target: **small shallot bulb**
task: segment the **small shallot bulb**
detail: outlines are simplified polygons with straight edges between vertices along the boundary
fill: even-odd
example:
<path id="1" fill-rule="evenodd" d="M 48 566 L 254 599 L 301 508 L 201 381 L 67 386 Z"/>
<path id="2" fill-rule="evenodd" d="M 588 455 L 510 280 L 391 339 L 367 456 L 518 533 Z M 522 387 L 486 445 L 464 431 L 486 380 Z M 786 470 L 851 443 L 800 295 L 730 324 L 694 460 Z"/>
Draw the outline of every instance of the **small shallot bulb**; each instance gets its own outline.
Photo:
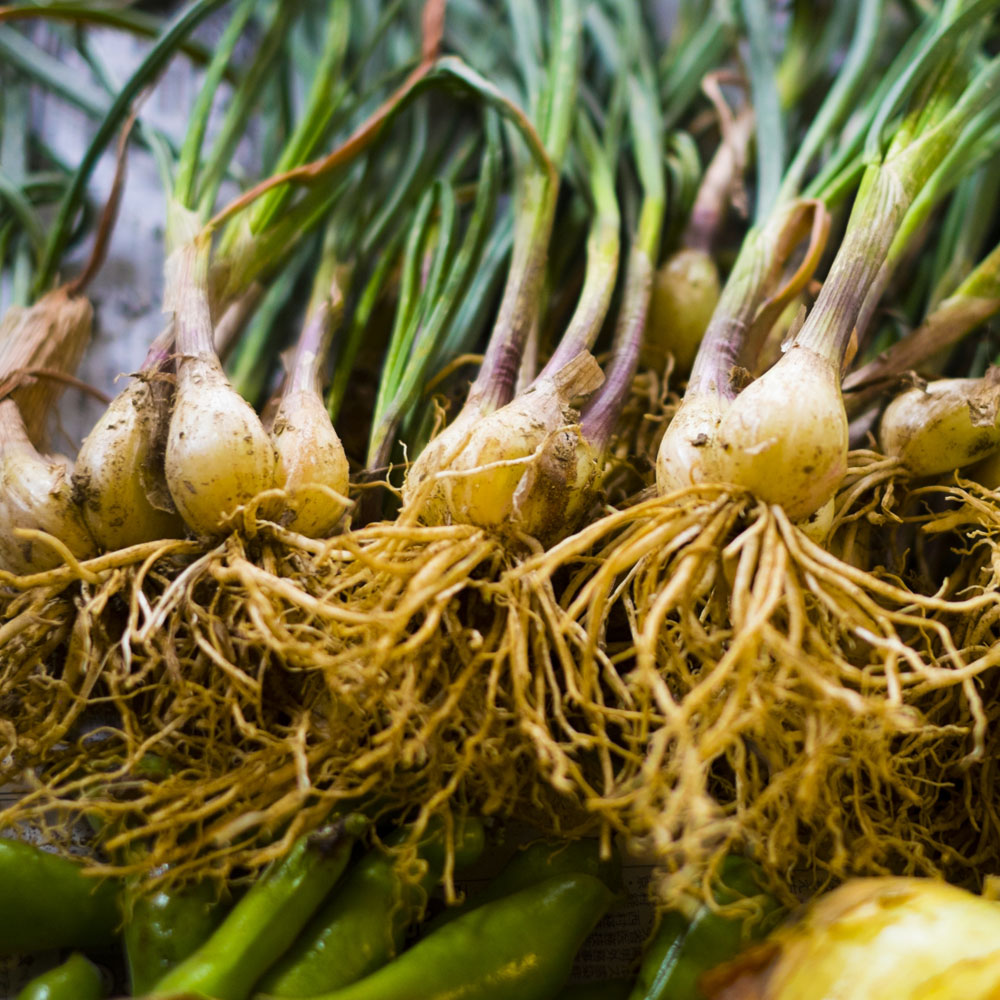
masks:
<path id="1" fill-rule="evenodd" d="M 775 365 L 731 400 L 707 393 L 686 399 L 663 437 L 657 460 L 657 484 L 661 494 L 704 481 L 742 486 L 767 503 L 780 505 L 792 521 L 806 520 L 830 500 L 847 470 L 848 422 L 840 389 L 839 371 L 832 362 L 808 348 L 793 343 Z"/>
<path id="2" fill-rule="evenodd" d="M 832 998 L 872 1000 L 995 1000 L 1000 984 L 1000 905 L 944 883 L 920 878 L 886 877 L 854 880 L 819 898 L 807 911 L 738 958 L 703 977 L 700 989 L 711 1000 L 828 1000 Z"/>
<path id="3" fill-rule="evenodd" d="M 292 530 L 311 537 L 325 537 L 331 533 L 344 513 L 345 504 L 339 497 L 346 497 L 349 480 L 349 467 L 344 449 L 319 395 L 311 389 L 301 389 L 283 395 L 274 419 L 271 436 L 277 459 L 274 484 L 286 492 L 287 498 L 281 505 L 282 511 L 275 516 Z"/>
<path id="4" fill-rule="evenodd" d="M 793 344 L 777 363 L 738 395 L 722 418 L 715 447 L 721 481 L 743 486 L 768 503 L 779 504 L 791 520 L 799 521 L 809 517 L 832 497 L 847 471 L 848 421 L 841 393 L 839 369 L 827 359 L 804 346 Z"/>
<path id="5" fill-rule="evenodd" d="M 225 531 L 237 509 L 275 484 L 275 453 L 267 434 L 253 408 L 234 391 L 216 358 L 189 356 L 179 360 L 176 401 L 170 423 L 165 459 L 165 473 L 171 496 L 184 521 L 198 534 L 213 534 Z"/>
<path id="6" fill-rule="evenodd" d="M 958 378 L 938 380 L 900 394 L 887 407 L 882 418 L 879 434 L 880 444 L 887 455 L 899 458 L 910 473 L 917 477 L 937 476 L 976 462 L 1000 446 L 1000 381 L 994 368 L 982 379 Z"/>
<path id="7" fill-rule="evenodd" d="M 676 371 L 686 373 L 690 370 L 699 346 L 718 303 L 721 289 L 717 266 L 709 253 L 699 249 L 683 249 L 672 254 L 655 273 L 641 355 L 643 364 L 659 373 L 665 370 L 668 355 L 673 355 Z"/>
<path id="8" fill-rule="evenodd" d="M 36 540 L 19 537 L 16 529 L 32 529 L 48 533 L 58 539 L 78 558 L 87 558 L 95 554 L 95 545 L 73 496 L 69 464 L 64 458 L 43 456 L 34 447 L 28 437 L 16 403 L 10 398 L 0 401 L 0 569 L 17 574 L 25 574 L 44 571 L 60 564 L 62 559 L 54 548 Z"/>
<path id="9" fill-rule="evenodd" d="M 213 335 L 208 298 L 208 248 L 192 243 L 178 250 L 170 273 L 174 282 L 169 303 L 175 315 L 178 358 L 176 396 L 166 445 L 165 474 L 171 497 L 187 525 L 199 534 L 209 535 L 226 531 L 237 509 L 275 485 L 275 451 L 257 413 L 231 386 L 213 349 Z"/>
<path id="10" fill-rule="evenodd" d="M 725 412 L 732 403 L 720 394 L 707 392 L 686 395 L 664 433 L 656 458 L 656 483 L 660 494 L 666 494 L 698 484 L 720 482 L 716 449 L 713 445 Z"/>
<path id="11" fill-rule="evenodd" d="M 98 544 L 106 550 L 116 550 L 140 543 L 183 534 L 183 526 L 175 511 L 161 509 L 151 498 L 156 496 L 157 479 L 162 472 L 162 455 L 156 438 L 157 404 L 150 381 L 138 376 L 115 398 L 81 445 L 73 476 L 74 485 L 87 525 Z"/>
<path id="12" fill-rule="evenodd" d="M 569 525 L 596 474 L 596 458 L 581 437 L 574 401 L 590 394 L 603 382 L 603 375 L 593 356 L 584 351 L 550 377 L 540 378 L 510 403 L 476 421 L 466 418 L 461 426 L 462 438 L 450 435 L 451 453 L 438 446 L 431 454 L 440 464 L 434 469 L 416 464 L 404 490 L 404 503 L 422 501 L 421 517 L 429 523 L 467 523 L 498 531 L 522 532 L 543 540 L 560 535 Z M 433 475 L 435 484 L 426 492 L 419 486 Z"/>

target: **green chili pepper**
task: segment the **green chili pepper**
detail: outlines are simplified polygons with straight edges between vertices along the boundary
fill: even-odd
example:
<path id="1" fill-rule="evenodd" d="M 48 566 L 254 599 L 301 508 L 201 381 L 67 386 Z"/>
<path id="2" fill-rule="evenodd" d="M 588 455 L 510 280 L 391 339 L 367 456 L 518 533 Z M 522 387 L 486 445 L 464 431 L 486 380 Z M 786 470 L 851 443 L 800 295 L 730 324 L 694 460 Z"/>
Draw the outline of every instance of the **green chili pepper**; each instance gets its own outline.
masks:
<path id="1" fill-rule="evenodd" d="M 83 876 L 80 864 L 19 841 L 0 838 L 0 954 L 35 951 L 61 947 L 100 948 L 113 944 L 119 920 L 117 902 L 119 888 L 116 883 Z"/>
<path id="2" fill-rule="evenodd" d="M 349 859 L 354 838 L 368 826 L 365 817 L 353 814 L 323 829 L 299 839 L 286 857 L 269 868 L 240 901 L 205 943 L 158 982 L 148 995 L 153 998 L 188 995 L 216 1000 L 246 1000 L 258 979 L 288 948 L 343 872 Z"/>
<path id="3" fill-rule="evenodd" d="M 132 993 L 138 995 L 146 993 L 170 971 L 207 941 L 225 915 L 226 907 L 219 899 L 215 887 L 209 883 L 200 883 L 173 890 L 160 890 L 140 895 L 134 901 L 125 924 L 123 935 Z"/>
<path id="4" fill-rule="evenodd" d="M 714 892 L 719 903 L 733 902 L 741 898 L 755 898 L 763 912 L 763 919 L 748 927 L 743 915 L 724 917 L 706 904 L 697 906 L 689 921 L 676 911 L 666 914 L 646 949 L 635 985 L 627 1000 L 701 1000 L 702 996 L 696 984 L 704 972 L 733 957 L 750 941 L 764 937 L 780 916 L 781 910 L 776 900 L 762 892 L 752 863 L 742 857 L 730 856 L 725 859 L 721 867 L 719 887 Z"/>
<path id="5" fill-rule="evenodd" d="M 378 849 L 370 851 L 348 874 L 328 902 L 319 910 L 292 947 L 257 987 L 260 992 L 274 997 L 301 997 L 345 986 L 380 968 L 400 950 L 406 931 L 422 910 L 428 894 L 439 882 L 445 862 L 442 831 L 440 825 L 418 845 L 418 856 L 427 863 L 425 873 L 417 883 L 408 882 L 401 874 L 392 855 Z M 455 861 L 458 866 L 473 863 L 483 851 L 485 835 L 479 820 L 467 820 L 455 840 Z M 389 847 L 404 841 L 407 831 L 388 839 Z"/>
<path id="6" fill-rule="evenodd" d="M 17 1000 L 102 1000 L 106 996 L 100 971 L 80 953 L 74 953 L 67 961 L 32 980 L 17 994 Z"/>
<path id="7" fill-rule="evenodd" d="M 450 908 L 437 915 L 430 923 L 428 929 L 432 931 L 441 928 L 462 914 L 483 905 L 558 875 L 581 873 L 599 878 L 615 891 L 621 889 L 621 866 L 617 853 L 607 860 L 601 860 L 599 842 L 594 837 L 564 842 L 536 841 L 517 851 L 500 872 L 486 887 L 458 906 Z"/>
<path id="8" fill-rule="evenodd" d="M 465 913 L 420 941 L 393 961 L 367 977 L 341 989 L 319 995 L 312 1000 L 548 1000 L 567 979 L 577 950 L 611 903 L 614 895 L 602 881 L 586 873 L 556 877 Z"/>
<path id="9" fill-rule="evenodd" d="M 623 979 L 617 979 L 570 985 L 558 993 L 554 1000 L 626 1000 L 632 986 L 632 981 Z"/>
<path id="10" fill-rule="evenodd" d="M 601 859 L 599 841 L 593 837 L 564 842 L 537 841 L 521 849 L 514 855 L 496 878 L 475 899 L 476 904 L 491 901 L 556 876 L 579 873 L 591 875 L 602 880 L 613 889 L 618 889 L 621 883 L 620 862 L 616 854 L 606 861 Z"/>

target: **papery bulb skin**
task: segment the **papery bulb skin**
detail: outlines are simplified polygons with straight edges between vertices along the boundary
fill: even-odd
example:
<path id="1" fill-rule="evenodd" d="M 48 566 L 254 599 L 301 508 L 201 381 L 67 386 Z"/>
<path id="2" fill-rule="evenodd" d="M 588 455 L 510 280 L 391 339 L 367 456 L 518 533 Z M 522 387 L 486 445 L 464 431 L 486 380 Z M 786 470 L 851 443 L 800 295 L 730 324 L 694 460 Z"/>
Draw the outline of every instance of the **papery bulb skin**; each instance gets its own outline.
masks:
<path id="1" fill-rule="evenodd" d="M 578 426 L 579 412 L 571 405 L 573 400 L 591 394 L 604 380 L 600 369 L 590 352 L 583 352 L 549 378 L 542 378 L 505 406 L 460 428 L 462 436 L 451 438 L 453 458 L 443 449 L 436 454 L 444 457 L 436 483 L 421 510 L 421 517 L 429 523 L 466 523 L 500 532 L 522 532 L 544 541 L 563 533 L 585 503 L 580 492 L 587 492 L 596 475 L 596 458 L 583 440 Z"/>
<path id="2" fill-rule="evenodd" d="M 51 457 L 40 455 L 28 440 L 15 403 L 9 399 L 0 402 L 0 569 L 17 574 L 40 572 L 58 566 L 62 560 L 54 549 L 42 543 L 17 537 L 15 530 L 20 528 L 43 531 L 56 537 L 79 559 L 89 558 L 96 553 L 96 547 L 74 498 L 70 477 L 71 465 L 63 456 Z"/>
<path id="3" fill-rule="evenodd" d="M 275 456 L 274 449 L 255 411 L 231 386 L 219 363 L 211 357 L 189 356 L 181 359 L 178 368 L 176 399 L 169 429 L 165 458 L 165 474 L 171 497 L 187 525 L 197 534 L 208 535 L 224 532 L 237 508 L 275 485 Z"/>
<path id="4" fill-rule="evenodd" d="M 841 393 L 839 371 L 830 361 L 808 348 L 793 344 L 773 367 L 742 391 L 727 410 L 720 424 L 715 449 L 719 481 L 742 486 L 767 503 L 780 505 L 792 521 L 803 521 L 831 499 L 847 472 L 848 421 Z"/>
<path id="5" fill-rule="evenodd" d="M 669 354 L 674 357 L 675 373 L 684 374 L 690 371 L 702 339 L 718 303 L 721 291 L 718 269 L 711 254 L 699 249 L 683 249 L 672 254 L 655 273 L 641 354 L 642 364 L 658 372 L 664 372 Z"/>
<path id="6" fill-rule="evenodd" d="M 93 310 L 89 301 L 81 295 L 72 294 L 65 285 L 48 292 L 28 307 L 11 307 L 0 320 L 0 382 L 14 372 L 35 369 L 56 369 L 69 375 L 75 372 L 91 339 Z M 48 419 L 64 387 L 63 383 L 49 378 L 30 379 L 11 392 L 11 397 L 18 405 L 29 439 L 41 448 L 45 446 Z"/>
<path id="7" fill-rule="evenodd" d="M 819 898 L 799 918 L 778 929 L 766 941 L 703 978 L 701 986 L 709 1000 L 828 1000 L 834 998 L 861 1000 L 995 1000 L 1000 977 L 1000 904 L 932 879 L 884 877 L 854 880 Z"/>
<path id="8" fill-rule="evenodd" d="M 329 490 L 346 498 L 349 484 L 349 465 L 344 449 L 320 397 L 314 391 L 300 390 L 283 396 L 272 424 L 271 437 L 276 455 L 275 485 L 286 492 L 288 499 L 268 508 L 273 517 L 291 530 L 315 538 L 326 537 L 333 532 L 345 510 L 345 504 L 331 495 Z"/>
<path id="9" fill-rule="evenodd" d="M 983 379 L 957 378 L 938 380 L 900 394 L 886 408 L 880 425 L 879 440 L 885 454 L 899 458 L 907 470 L 916 477 L 938 476 L 978 461 L 1000 446 L 1000 427 L 997 410 L 1000 399 L 1000 389 L 988 386 Z"/>
<path id="10" fill-rule="evenodd" d="M 175 511 L 161 509 L 150 500 L 155 493 L 155 478 L 162 473 L 163 453 L 156 440 L 156 405 L 149 382 L 137 377 L 113 400 L 81 446 L 73 476 L 74 488 L 89 529 L 99 546 L 109 551 L 163 538 L 183 537 L 185 526 Z"/>
<path id="11" fill-rule="evenodd" d="M 466 404 L 459 412 L 454 420 L 429 442 L 409 467 L 403 487 L 402 494 L 404 508 L 419 504 L 421 518 L 431 524 L 449 523 L 449 512 L 444 486 L 439 482 L 431 483 L 439 471 L 444 468 L 459 455 L 477 423 L 486 418 L 475 405 Z"/>
<path id="12" fill-rule="evenodd" d="M 656 483 L 659 494 L 663 495 L 695 485 L 720 482 L 714 443 L 723 417 L 731 402 L 716 393 L 696 393 L 686 395 L 664 432 L 656 458 Z"/>

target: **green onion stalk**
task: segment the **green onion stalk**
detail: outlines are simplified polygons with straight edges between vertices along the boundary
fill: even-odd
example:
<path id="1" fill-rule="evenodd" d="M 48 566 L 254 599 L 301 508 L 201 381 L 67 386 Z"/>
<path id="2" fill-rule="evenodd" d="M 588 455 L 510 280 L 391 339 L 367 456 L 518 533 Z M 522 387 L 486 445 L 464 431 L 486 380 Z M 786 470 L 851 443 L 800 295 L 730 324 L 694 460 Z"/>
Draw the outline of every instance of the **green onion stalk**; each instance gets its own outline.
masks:
<path id="1" fill-rule="evenodd" d="M 44 241 L 37 240 L 26 270 L 34 271 L 34 282 L 23 298 L 36 300 L 29 306 L 14 305 L 0 325 L 0 485 L 0 570 L 19 574 L 32 573 L 95 554 L 100 543 L 90 528 L 76 486 L 73 463 L 63 456 L 48 456 L 38 450 L 54 395 L 50 380 L 72 381 L 71 373 L 90 338 L 92 310 L 82 291 L 101 263 L 116 213 L 129 128 L 126 118 L 130 102 L 157 73 L 198 22 L 219 4 L 202 1 L 189 7 L 168 26 L 116 98 L 64 193 L 55 222 Z M 90 261 L 79 277 L 52 290 L 58 263 L 73 235 L 87 182 L 98 158 L 120 125 L 125 126 L 118 153 L 118 170 L 111 197 L 97 229 Z M 4 143 L 5 163 L 12 184 L 24 178 L 25 150 L 15 151 L 8 138 Z M 35 229 L 30 203 L 15 200 L 21 207 L 20 217 L 28 232 Z M 15 88 L 7 96 L 8 127 L 17 121 L 17 108 L 12 104 Z M 38 374 L 45 378 L 44 393 L 23 381 Z M 23 282 L 15 280 L 15 291 Z"/>
<path id="2" fill-rule="evenodd" d="M 901 121 L 885 154 L 865 169 L 844 238 L 817 302 L 778 362 L 741 392 L 734 374 L 743 359 L 738 351 L 749 343 L 740 327 L 734 337 L 709 331 L 696 362 L 684 404 L 665 434 L 658 458 L 657 481 L 662 493 L 700 482 L 732 483 L 750 490 L 767 502 L 780 504 L 792 520 L 805 520 L 830 502 L 847 469 L 848 425 L 840 387 L 841 370 L 870 289 L 878 283 L 896 235 L 904 225 L 907 213 L 957 140 L 986 113 L 994 113 L 997 66 L 993 62 L 963 90 L 962 74 L 951 71 L 960 61 L 968 33 L 946 29 L 963 27 L 960 18 L 935 35 L 928 51 L 938 62 L 926 70 L 921 98 Z M 869 132 L 868 146 L 878 148 L 884 123 L 901 99 L 899 87 L 885 96 Z M 747 252 L 746 242 L 735 270 L 743 278 L 741 263 Z"/>
<path id="3" fill-rule="evenodd" d="M 334 315 L 329 285 L 314 296 L 291 371 L 279 418 L 268 433 L 256 412 L 233 387 L 220 362 L 216 340 L 220 328 L 236 328 L 259 293 L 261 276 L 271 277 L 293 241 L 303 239 L 327 209 L 337 179 L 321 178 L 304 198 L 287 207 L 288 186 L 272 188 L 226 230 L 212 266 L 210 238 L 203 229 L 213 209 L 227 161 L 261 86 L 260 67 L 271 63 L 290 24 L 286 12 L 277 12 L 243 83 L 234 96 L 211 150 L 201 155 L 208 117 L 237 43 L 256 6 L 247 0 L 236 7 L 208 69 L 177 164 L 167 211 L 165 310 L 171 318 L 170 328 L 153 347 L 141 371 L 112 404 L 82 446 L 75 483 L 92 530 L 103 548 L 112 549 L 185 532 L 211 536 L 228 528 L 235 513 L 267 490 L 284 490 L 286 508 L 269 501 L 264 513 L 305 533 L 328 532 L 343 513 L 347 463 L 320 396 L 320 369 L 325 363 Z M 328 91 L 340 76 L 349 28 L 347 4 L 339 3 L 331 10 L 311 94 L 277 164 L 284 171 L 307 159 L 327 132 L 331 117 L 346 93 L 340 86 L 331 100 Z M 250 231 L 253 240 L 236 238 Z"/>
<path id="4" fill-rule="evenodd" d="M 619 266 L 620 219 L 611 160 L 585 115 L 577 118 L 577 140 L 586 165 L 593 211 L 584 278 L 576 309 L 549 360 L 526 387 L 506 404 L 485 412 L 479 403 L 487 397 L 496 403 L 511 390 L 516 372 L 513 352 L 505 364 L 493 338 L 469 402 L 447 431 L 415 463 L 404 490 L 404 502 L 421 502 L 421 516 L 434 523 L 465 522 L 513 535 L 525 534 L 546 543 L 570 531 L 591 505 L 615 427 L 636 370 L 667 198 L 659 145 L 661 133 L 657 92 L 648 73 L 631 75 L 627 91 L 630 124 L 643 197 L 637 233 L 626 266 L 625 287 L 606 375 L 590 353 L 608 312 Z M 433 488 L 424 485 L 433 476 Z"/>
<path id="5" fill-rule="evenodd" d="M 495 217 L 500 171 L 500 124 L 495 111 L 486 111 L 486 143 L 467 229 L 460 242 L 457 235 L 457 198 L 453 187 L 441 179 L 426 191 L 417 207 L 404 251 L 399 301 L 376 399 L 366 464 L 371 475 L 388 464 L 399 426 L 415 405 L 430 375 L 447 361 L 460 310 L 479 269 Z"/>
<path id="6" fill-rule="evenodd" d="M 564 0 L 556 5 L 545 86 L 534 115 L 544 151 L 543 163 L 533 154 L 519 177 L 512 258 L 498 314 L 482 364 L 461 411 L 447 428 L 427 445 L 410 469 L 404 489 L 404 503 L 421 502 L 429 518 L 436 519 L 448 508 L 447 489 L 439 487 L 437 476 L 449 468 L 464 450 L 468 438 L 483 418 L 509 403 L 513 396 L 526 340 L 539 315 L 546 259 L 559 190 L 558 164 L 563 163 L 574 117 L 581 55 L 581 30 L 579 9 L 575 0 Z"/>

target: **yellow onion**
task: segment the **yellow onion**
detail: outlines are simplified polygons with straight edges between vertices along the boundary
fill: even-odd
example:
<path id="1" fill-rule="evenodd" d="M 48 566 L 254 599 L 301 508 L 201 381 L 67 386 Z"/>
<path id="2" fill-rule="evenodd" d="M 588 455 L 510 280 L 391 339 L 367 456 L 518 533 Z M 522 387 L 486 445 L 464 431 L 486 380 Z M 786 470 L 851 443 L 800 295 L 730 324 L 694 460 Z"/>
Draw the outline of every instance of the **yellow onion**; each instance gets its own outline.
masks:
<path id="1" fill-rule="evenodd" d="M 937 380 L 900 394 L 887 406 L 881 422 L 879 436 L 882 448 L 887 455 L 899 458 L 910 473 L 919 477 L 940 475 L 975 462 L 1000 446 L 1000 386 L 996 369 L 982 379 L 956 378 Z"/>
<path id="2" fill-rule="evenodd" d="M 58 539 L 78 558 L 87 558 L 95 553 L 95 547 L 73 495 L 69 462 L 65 458 L 43 456 L 32 446 L 16 403 L 10 398 L 0 401 L 0 569 L 19 574 L 43 571 L 59 564 L 62 560 L 54 548 L 37 541 L 18 537 L 16 529 L 32 529 L 48 533 Z"/>
<path id="3" fill-rule="evenodd" d="M 660 373 L 666 368 L 668 355 L 673 355 L 676 371 L 683 374 L 690 370 L 699 346 L 718 303 L 721 288 L 717 266 L 709 253 L 699 249 L 683 249 L 670 255 L 655 273 L 642 349 L 642 363 Z"/>
<path id="4" fill-rule="evenodd" d="M 419 456 L 404 489 L 404 503 L 422 500 L 421 517 L 430 523 L 469 523 L 495 530 L 515 530 L 546 540 L 559 532 L 570 522 L 577 498 L 595 477 L 595 460 L 578 430 L 579 413 L 572 405 L 574 400 L 591 394 L 605 378 L 591 353 L 584 351 L 552 376 L 541 378 L 506 406 L 478 419 L 460 417 Z M 434 477 L 434 485 L 425 493 L 419 485 Z M 448 439 L 434 447 L 447 434 Z"/>
<path id="5" fill-rule="evenodd" d="M 112 402 L 82 444 L 77 459 L 73 476 L 74 487 L 90 532 L 103 549 L 114 550 L 143 542 L 182 535 L 184 527 L 162 485 L 162 445 L 158 438 L 158 399 L 148 378 L 141 376 L 132 380 Z"/>
<path id="6" fill-rule="evenodd" d="M 175 316 L 178 358 L 176 396 L 167 439 L 164 467 L 169 492 L 184 521 L 198 534 L 212 534 L 226 530 L 236 510 L 275 484 L 275 452 L 257 413 L 231 386 L 214 351 L 207 278 L 208 247 L 190 244 L 177 251 L 170 271 L 173 281 L 169 305 Z"/>
<path id="7" fill-rule="evenodd" d="M 798 919 L 778 929 L 767 940 L 733 962 L 709 974 L 701 985 L 709 1000 L 955 1000 L 995 1000 L 1000 982 L 1000 905 L 942 882 L 927 879 L 887 877 L 855 880 L 820 898 Z"/>

